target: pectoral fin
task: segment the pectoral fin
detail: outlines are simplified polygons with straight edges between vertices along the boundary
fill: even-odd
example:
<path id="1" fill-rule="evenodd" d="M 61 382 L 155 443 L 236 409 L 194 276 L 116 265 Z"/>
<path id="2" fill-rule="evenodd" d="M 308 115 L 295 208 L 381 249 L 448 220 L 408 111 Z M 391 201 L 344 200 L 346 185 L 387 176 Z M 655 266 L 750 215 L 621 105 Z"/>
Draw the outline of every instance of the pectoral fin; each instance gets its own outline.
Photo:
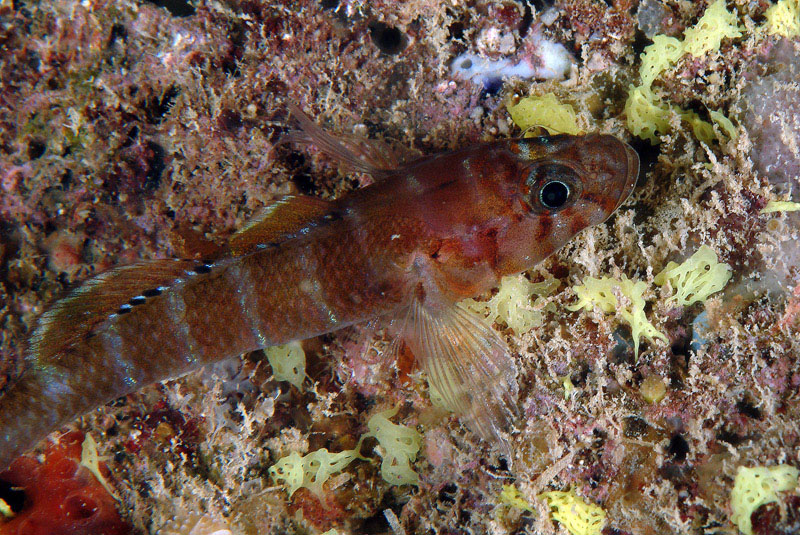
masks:
<path id="1" fill-rule="evenodd" d="M 411 308 L 409 318 L 403 331 L 403 339 L 415 355 L 428 376 L 431 387 L 437 391 L 447 408 L 459 415 L 471 430 L 486 440 L 498 440 L 506 453 L 510 452 L 504 434 L 512 429 L 515 416 L 518 388 L 516 379 L 517 369 L 507 345 L 493 328 L 475 314 L 457 305 L 432 309 L 415 300 Z"/>

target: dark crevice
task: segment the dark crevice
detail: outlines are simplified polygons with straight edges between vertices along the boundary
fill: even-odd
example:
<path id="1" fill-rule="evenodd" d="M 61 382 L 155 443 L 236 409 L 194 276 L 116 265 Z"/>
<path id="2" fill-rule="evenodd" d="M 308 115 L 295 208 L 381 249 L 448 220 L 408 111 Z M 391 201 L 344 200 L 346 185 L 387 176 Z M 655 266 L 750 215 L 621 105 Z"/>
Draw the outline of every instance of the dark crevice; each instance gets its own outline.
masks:
<path id="1" fill-rule="evenodd" d="M 167 9 L 173 17 L 187 17 L 195 14 L 196 10 L 192 2 L 185 0 L 145 0 L 145 2 Z"/>
<path id="2" fill-rule="evenodd" d="M 685 461 L 690 450 L 689 445 L 685 438 L 679 434 L 675 434 L 671 439 L 667 448 L 668 452 L 676 462 L 683 462 Z"/>
<path id="3" fill-rule="evenodd" d="M 381 52 L 388 55 L 392 55 L 397 54 L 407 47 L 407 39 L 404 33 L 399 29 L 381 22 L 373 22 L 369 27 L 371 39 Z"/>
<path id="4" fill-rule="evenodd" d="M 18 487 L 16 487 L 6 481 L 0 480 L 0 499 L 6 503 L 13 513 L 17 513 L 21 512 L 25 503 L 25 494 L 23 490 Z"/>
<path id="5" fill-rule="evenodd" d="M 147 121 L 152 124 L 160 124 L 169 112 L 174 104 L 177 97 L 180 92 L 178 88 L 173 85 L 164 91 L 160 97 L 146 101 L 143 106 L 146 116 Z"/>

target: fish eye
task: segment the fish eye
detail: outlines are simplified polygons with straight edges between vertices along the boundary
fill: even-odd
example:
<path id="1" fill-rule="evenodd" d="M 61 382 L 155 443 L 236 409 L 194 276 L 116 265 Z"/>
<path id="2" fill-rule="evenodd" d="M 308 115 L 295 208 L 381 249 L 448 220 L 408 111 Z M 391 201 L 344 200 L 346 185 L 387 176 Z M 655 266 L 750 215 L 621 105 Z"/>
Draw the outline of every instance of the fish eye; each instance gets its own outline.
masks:
<path id="1" fill-rule="evenodd" d="M 556 163 L 548 163 L 535 166 L 530 170 L 526 182 L 528 194 L 528 202 L 532 207 L 552 211 L 557 211 L 565 207 L 580 195 L 580 183 L 579 178 L 575 170 L 568 166 Z"/>
<path id="2" fill-rule="evenodd" d="M 565 182 L 554 180 L 546 183 L 540 190 L 539 199 L 543 206 L 551 210 L 555 210 L 561 208 L 568 201 L 570 194 L 570 188 Z"/>

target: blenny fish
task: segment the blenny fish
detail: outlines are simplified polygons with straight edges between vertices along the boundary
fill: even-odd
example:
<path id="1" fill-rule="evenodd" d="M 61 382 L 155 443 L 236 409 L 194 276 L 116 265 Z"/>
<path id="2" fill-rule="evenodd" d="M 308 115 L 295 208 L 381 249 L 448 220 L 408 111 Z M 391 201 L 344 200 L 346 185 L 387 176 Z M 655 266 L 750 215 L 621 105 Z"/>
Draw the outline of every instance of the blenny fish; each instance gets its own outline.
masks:
<path id="1" fill-rule="evenodd" d="M 263 348 L 316 336 L 380 317 L 399 320 L 399 336 L 416 357 L 434 389 L 467 426 L 483 438 L 503 440 L 513 421 L 518 390 L 516 365 L 504 339 L 481 318 L 456 303 L 496 287 L 501 277 L 527 270 L 561 248 L 581 230 L 605 221 L 631 193 L 638 175 L 639 159 L 628 144 L 610 135 L 561 135 L 501 140 L 403 162 L 381 143 L 327 133 L 294 105 L 290 111 L 300 125 L 289 138 L 313 145 L 346 168 L 371 175 L 375 182 L 335 201 L 295 195 L 278 202 L 233 236 L 218 257 L 206 263 L 182 259 L 149 260 L 112 269 L 85 282 L 42 315 L 29 340 L 22 373 L 0 396 L 0 471 L 52 431 L 96 407 L 155 382 L 177 377 L 208 364 Z"/>

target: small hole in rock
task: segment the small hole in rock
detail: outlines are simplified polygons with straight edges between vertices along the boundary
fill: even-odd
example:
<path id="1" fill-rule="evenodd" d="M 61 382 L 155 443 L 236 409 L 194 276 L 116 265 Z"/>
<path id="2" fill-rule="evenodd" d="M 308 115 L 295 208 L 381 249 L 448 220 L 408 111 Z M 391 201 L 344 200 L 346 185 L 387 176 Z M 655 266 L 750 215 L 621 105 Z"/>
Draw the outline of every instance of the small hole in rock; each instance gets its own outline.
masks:
<path id="1" fill-rule="evenodd" d="M 382 22 L 375 22 L 370 25 L 370 33 L 373 43 L 385 54 L 393 55 L 402 51 L 407 46 L 407 39 L 403 32 L 397 28 L 388 25 Z"/>
<path id="2" fill-rule="evenodd" d="M 690 449 L 688 442 L 679 434 L 673 436 L 668 445 L 668 451 L 678 463 L 685 461 Z"/>
<path id="3" fill-rule="evenodd" d="M 28 154 L 29 160 L 35 160 L 41 157 L 45 153 L 46 149 L 46 144 L 42 140 L 36 139 L 32 139 L 28 145 Z"/>
<path id="4" fill-rule="evenodd" d="M 21 512 L 25 503 L 25 494 L 22 489 L 14 486 L 6 481 L 0 480 L 0 499 L 8 505 L 12 512 L 17 513 Z"/>

